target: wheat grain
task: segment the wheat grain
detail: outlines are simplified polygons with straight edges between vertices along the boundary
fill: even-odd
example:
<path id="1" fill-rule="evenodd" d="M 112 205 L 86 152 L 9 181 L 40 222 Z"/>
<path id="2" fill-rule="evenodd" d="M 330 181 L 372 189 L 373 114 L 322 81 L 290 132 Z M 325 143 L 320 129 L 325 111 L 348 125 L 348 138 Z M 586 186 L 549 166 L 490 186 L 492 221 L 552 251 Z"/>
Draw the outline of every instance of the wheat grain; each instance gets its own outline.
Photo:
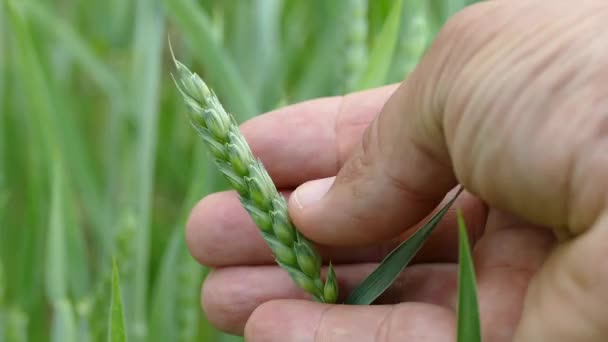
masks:
<path id="1" fill-rule="evenodd" d="M 189 109 L 190 121 L 210 150 L 220 171 L 240 196 L 241 203 L 259 228 L 263 237 L 273 252 L 277 263 L 287 270 L 293 280 L 320 302 L 333 303 L 337 298 L 337 280 L 332 268 L 324 283 L 321 278 L 321 258 L 313 245 L 297 231 L 288 216 L 286 200 L 277 190 L 270 177 L 260 161 L 255 158 L 232 116 L 226 112 L 213 91 L 209 89 L 200 77 L 174 58 L 177 73 L 173 78 Z"/>

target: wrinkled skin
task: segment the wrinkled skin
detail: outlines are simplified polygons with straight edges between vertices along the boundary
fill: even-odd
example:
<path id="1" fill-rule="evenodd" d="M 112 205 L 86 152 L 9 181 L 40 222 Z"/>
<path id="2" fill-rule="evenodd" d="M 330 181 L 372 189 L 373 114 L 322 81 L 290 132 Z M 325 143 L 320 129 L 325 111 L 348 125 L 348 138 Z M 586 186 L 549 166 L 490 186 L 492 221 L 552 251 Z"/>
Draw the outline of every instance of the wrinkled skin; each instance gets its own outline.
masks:
<path id="1" fill-rule="evenodd" d="M 262 159 L 278 187 L 290 195 L 290 213 L 302 233 L 320 244 L 323 257 L 334 262 L 343 294 L 353 288 L 398 241 L 406 237 L 459 182 L 467 191 L 454 206 L 463 209 L 474 246 L 484 341 L 608 341 L 608 52 L 608 2 L 604 0 L 507 0 L 482 3 L 464 10 L 449 21 L 412 75 L 401 84 L 334 98 L 319 99 L 281 109 L 253 119 L 241 127 L 256 154 Z M 456 266 L 457 247 L 454 211 L 450 212 L 415 262 L 378 302 L 384 305 L 364 306 L 326 305 L 309 301 L 274 262 L 258 231 L 240 207 L 233 191 L 208 196 L 194 208 L 186 232 L 191 253 L 203 264 L 215 267 L 203 287 L 203 307 L 211 322 L 224 331 L 245 335 L 248 342 L 289 341 L 455 341 Z"/>

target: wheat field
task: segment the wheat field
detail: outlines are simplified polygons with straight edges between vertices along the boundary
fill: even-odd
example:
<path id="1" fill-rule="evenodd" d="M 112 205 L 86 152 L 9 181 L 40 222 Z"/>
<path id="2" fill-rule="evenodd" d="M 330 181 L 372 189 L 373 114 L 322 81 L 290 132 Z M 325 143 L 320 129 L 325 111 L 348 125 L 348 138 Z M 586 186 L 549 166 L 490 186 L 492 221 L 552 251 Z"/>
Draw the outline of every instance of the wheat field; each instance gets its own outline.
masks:
<path id="1" fill-rule="evenodd" d="M 186 108 L 171 78 L 172 62 L 167 42 L 169 37 L 180 60 L 202 76 L 239 122 L 278 107 L 308 99 L 398 82 L 408 74 L 449 16 L 474 1 L 466 0 L 233 0 L 0 0 L 0 342 L 45 341 L 108 341 L 112 291 L 112 259 L 118 267 L 124 312 L 124 327 L 129 341 L 240 341 L 239 337 L 222 334 L 209 325 L 200 309 L 200 287 L 207 271 L 190 257 L 183 238 L 184 223 L 193 204 L 208 193 L 228 188 L 186 119 Z"/>

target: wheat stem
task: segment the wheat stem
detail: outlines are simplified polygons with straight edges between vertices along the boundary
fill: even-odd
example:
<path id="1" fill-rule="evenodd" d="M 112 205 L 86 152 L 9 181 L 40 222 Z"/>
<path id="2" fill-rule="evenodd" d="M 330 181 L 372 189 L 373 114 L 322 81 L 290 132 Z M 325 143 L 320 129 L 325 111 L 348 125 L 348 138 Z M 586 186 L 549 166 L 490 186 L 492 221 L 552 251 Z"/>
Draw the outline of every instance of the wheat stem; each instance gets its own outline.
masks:
<path id="1" fill-rule="evenodd" d="M 273 252 L 277 263 L 285 269 L 296 283 L 320 302 L 333 303 L 337 298 L 337 281 L 332 269 L 324 283 L 321 277 L 321 258 L 312 243 L 302 236 L 295 228 L 288 215 L 286 200 L 277 190 L 270 177 L 260 161 L 255 158 L 232 116 L 226 112 L 213 91 L 209 89 L 200 77 L 174 58 L 177 73 L 173 77 L 189 109 L 190 121 L 210 150 L 220 171 L 239 194 L 243 206 L 259 228 L 263 237 Z"/>
<path id="2" fill-rule="evenodd" d="M 352 0 L 345 3 L 346 7 L 346 22 L 348 32 L 345 51 L 345 88 L 348 93 L 357 89 L 358 83 L 362 73 L 366 66 L 368 57 L 367 39 L 368 33 L 368 21 L 367 17 L 368 7 L 368 0 Z"/>

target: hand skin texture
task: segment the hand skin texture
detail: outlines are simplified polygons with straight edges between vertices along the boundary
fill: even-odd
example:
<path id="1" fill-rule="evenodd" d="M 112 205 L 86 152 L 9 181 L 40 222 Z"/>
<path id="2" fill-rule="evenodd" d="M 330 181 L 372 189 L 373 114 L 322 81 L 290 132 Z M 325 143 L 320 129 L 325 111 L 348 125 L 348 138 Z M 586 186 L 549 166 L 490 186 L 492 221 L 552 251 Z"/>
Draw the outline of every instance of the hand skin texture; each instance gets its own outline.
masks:
<path id="1" fill-rule="evenodd" d="M 277 110 L 249 121 L 241 127 L 255 154 L 263 161 L 278 187 L 290 196 L 290 213 L 301 232 L 318 243 L 325 259 L 334 261 L 342 293 L 347 293 L 374 268 L 383 256 L 430 214 L 459 182 L 467 191 L 454 205 L 463 209 L 473 242 L 484 341 L 552 342 L 567 341 L 608 341 L 608 33 L 608 0 L 507 0 L 485 2 L 465 9 L 449 21 L 414 72 L 401 84 L 338 97 L 319 99 Z M 186 230 L 189 249 L 201 263 L 215 268 L 203 285 L 202 304 L 209 320 L 221 330 L 244 335 L 248 342 L 323 341 L 455 341 L 457 232 L 454 211 L 449 213 L 428 244 L 390 290 L 373 306 L 326 305 L 310 301 L 278 266 L 232 191 L 208 196 L 194 208 Z"/>

